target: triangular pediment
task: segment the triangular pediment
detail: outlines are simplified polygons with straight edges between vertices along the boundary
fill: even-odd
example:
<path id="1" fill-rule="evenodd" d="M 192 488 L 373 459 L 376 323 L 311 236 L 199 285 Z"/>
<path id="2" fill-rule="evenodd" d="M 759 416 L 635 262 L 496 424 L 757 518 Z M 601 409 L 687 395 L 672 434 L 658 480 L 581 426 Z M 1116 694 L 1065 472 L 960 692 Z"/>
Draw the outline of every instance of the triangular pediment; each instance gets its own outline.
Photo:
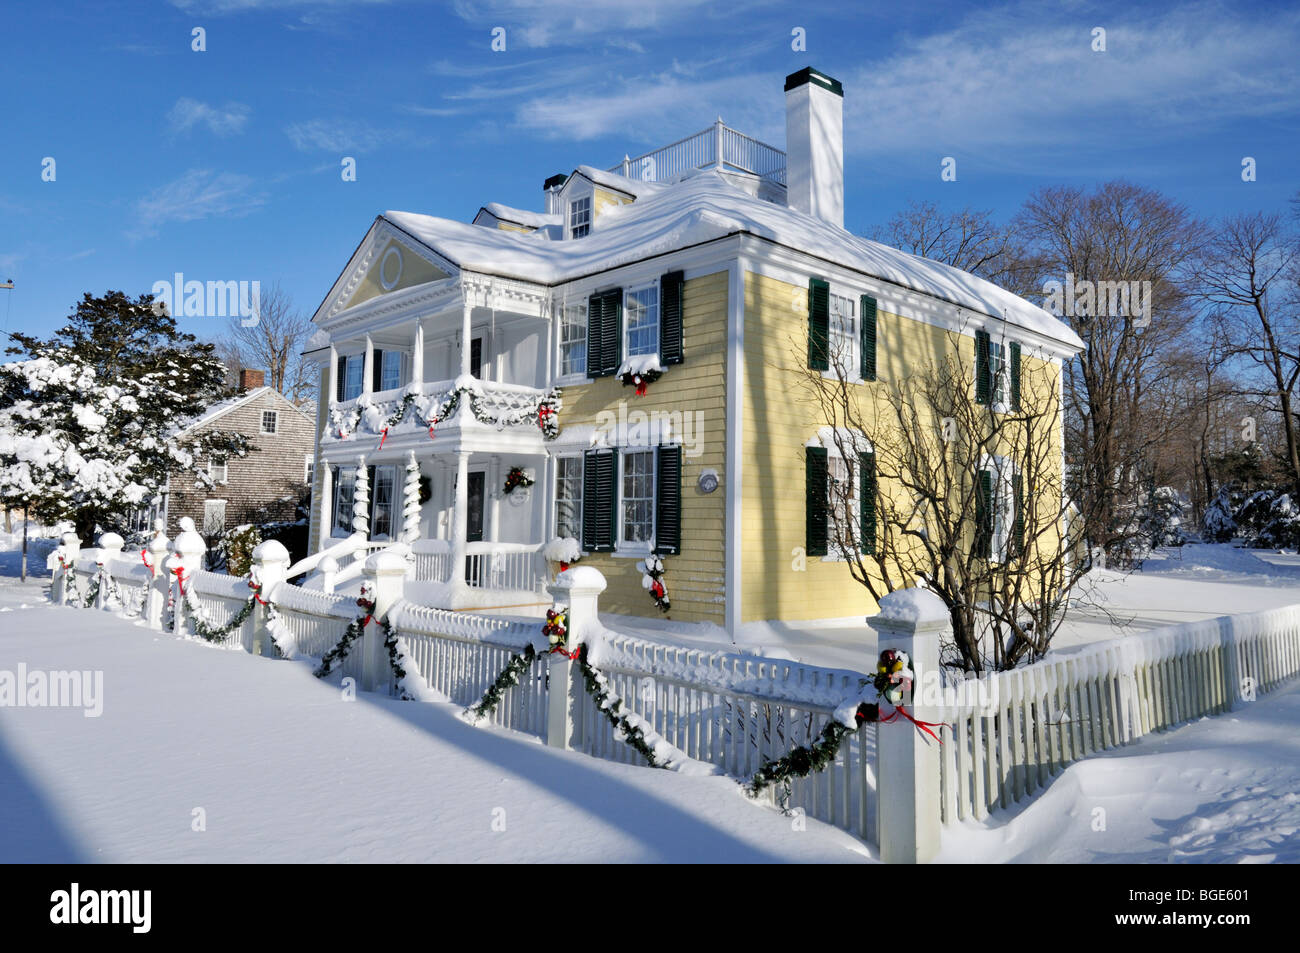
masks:
<path id="1" fill-rule="evenodd" d="M 454 266 L 432 250 L 411 239 L 380 217 L 374 224 L 316 313 L 314 320 L 319 321 L 382 296 L 450 277 L 456 272 Z"/>

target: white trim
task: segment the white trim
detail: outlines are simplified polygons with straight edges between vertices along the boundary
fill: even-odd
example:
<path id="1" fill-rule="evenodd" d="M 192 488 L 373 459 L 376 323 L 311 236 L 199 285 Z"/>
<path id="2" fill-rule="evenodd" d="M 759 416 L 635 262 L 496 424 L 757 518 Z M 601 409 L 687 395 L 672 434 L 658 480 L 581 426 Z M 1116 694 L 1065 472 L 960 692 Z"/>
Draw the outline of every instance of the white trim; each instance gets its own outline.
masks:
<path id="1" fill-rule="evenodd" d="M 378 278 L 380 284 L 384 291 L 391 291 L 399 283 L 404 267 L 404 261 L 401 251 L 401 244 L 393 241 L 387 247 L 379 263 Z M 397 271 L 391 281 L 386 278 L 385 274 L 390 256 L 397 256 Z"/>
<path id="2" fill-rule="evenodd" d="M 745 303 L 745 285 L 748 263 L 747 258 L 738 255 L 728 266 L 728 324 L 726 373 L 725 520 L 726 547 L 725 562 L 725 626 L 733 642 L 739 633 L 743 617 L 742 567 L 743 521 L 743 447 L 744 341 Z"/>

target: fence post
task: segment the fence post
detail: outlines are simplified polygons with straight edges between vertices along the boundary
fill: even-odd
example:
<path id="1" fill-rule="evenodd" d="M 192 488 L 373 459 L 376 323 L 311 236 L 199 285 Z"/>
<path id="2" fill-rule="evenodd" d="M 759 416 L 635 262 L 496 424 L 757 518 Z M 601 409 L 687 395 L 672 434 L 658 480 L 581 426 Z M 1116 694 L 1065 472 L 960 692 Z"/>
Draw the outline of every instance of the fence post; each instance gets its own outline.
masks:
<path id="1" fill-rule="evenodd" d="M 103 609 L 107 607 L 108 599 L 108 590 L 112 582 L 112 573 L 109 567 L 110 561 L 120 556 L 125 541 L 119 534 L 108 532 L 100 535 L 96 561 L 99 579 L 99 588 L 97 593 L 95 609 Z"/>
<path id="2" fill-rule="evenodd" d="M 288 551 L 279 541 L 272 539 L 260 543 L 252 552 L 251 581 L 260 586 L 261 600 L 271 603 L 274 590 L 285 580 L 290 558 Z M 254 609 L 251 619 L 251 639 L 246 647 L 251 654 L 274 657 L 276 652 L 269 628 L 270 607 L 258 603 Z"/>
<path id="3" fill-rule="evenodd" d="M 146 624 L 153 629 L 162 629 L 162 616 L 167 597 L 169 582 L 164 562 L 167 557 L 169 541 L 165 533 L 165 523 L 161 518 L 154 521 L 154 534 L 147 543 L 145 549 L 146 566 L 151 571 L 153 579 L 147 587 L 144 611 Z"/>
<path id="4" fill-rule="evenodd" d="M 383 644 L 382 624 L 391 608 L 403 598 L 404 584 L 408 567 L 406 560 L 399 554 L 381 550 L 368 557 L 363 567 L 363 577 L 370 590 L 374 605 L 371 624 L 363 635 L 362 662 L 362 689 L 373 692 L 379 684 L 388 682 L 389 669 L 386 649 Z"/>
<path id="5" fill-rule="evenodd" d="M 877 727 L 878 791 L 878 838 L 882 861 L 889 863 L 926 863 L 938 853 L 940 838 L 940 776 L 939 745 L 903 718 Z M 880 613 L 867 621 L 877 634 L 879 651 L 891 648 L 908 653 L 916 681 L 901 704 L 919 721 L 939 721 L 942 691 L 939 664 L 939 640 L 952 629 L 948 609 L 939 597 L 927 590 L 911 589 L 889 594 L 880 600 Z"/>
<path id="6" fill-rule="evenodd" d="M 65 564 L 75 570 L 75 565 L 80 549 L 80 541 L 75 533 L 69 532 L 62 535 L 60 543 L 47 559 L 47 568 L 54 570 L 52 588 L 52 599 L 55 604 L 62 605 L 66 603 L 68 594 L 67 579 L 67 569 L 57 569 L 60 556 Z"/>
<path id="7" fill-rule="evenodd" d="M 579 706 L 586 700 L 579 662 L 557 653 L 549 657 L 549 673 L 547 731 L 547 745 L 577 751 L 584 742 Z M 571 651 L 581 643 L 590 646 L 587 639 L 599 630 L 598 599 L 607 586 L 604 576 L 593 567 L 575 567 L 560 573 L 547 589 L 556 605 L 568 607 L 567 641 Z"/>
<path id="8" fill-rule="evenodd" d="M 176 575 L 177 579 L 184 578 L 186 590 L 193 585 L 193 575 L 201 566 L 206 546 L 192 519 L 187 516 L 180 521 L 181 530 L 173 544 L 173 553 L 164 562 L 170 574 Z M 174 600 L 173 633 L 180 636 L 185 636 L 185 620 L 188 613 L 181 585 L 178 580 Z"/>

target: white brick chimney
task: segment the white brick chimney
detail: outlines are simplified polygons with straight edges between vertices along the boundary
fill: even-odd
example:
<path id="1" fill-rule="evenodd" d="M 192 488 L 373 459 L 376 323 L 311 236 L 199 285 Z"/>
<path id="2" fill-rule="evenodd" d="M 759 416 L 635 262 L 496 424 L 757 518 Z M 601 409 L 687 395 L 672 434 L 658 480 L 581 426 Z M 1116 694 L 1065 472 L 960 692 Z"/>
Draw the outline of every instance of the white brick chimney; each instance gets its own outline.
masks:
<path id="1" fill-rule="evenodd" d="M 810 67 L 787 76 L 785 84 L 786 106 L 787 198 L 789 206 L 820 218 L 842 228 L 844 220 L 843 92 L 840 82 Z"/>

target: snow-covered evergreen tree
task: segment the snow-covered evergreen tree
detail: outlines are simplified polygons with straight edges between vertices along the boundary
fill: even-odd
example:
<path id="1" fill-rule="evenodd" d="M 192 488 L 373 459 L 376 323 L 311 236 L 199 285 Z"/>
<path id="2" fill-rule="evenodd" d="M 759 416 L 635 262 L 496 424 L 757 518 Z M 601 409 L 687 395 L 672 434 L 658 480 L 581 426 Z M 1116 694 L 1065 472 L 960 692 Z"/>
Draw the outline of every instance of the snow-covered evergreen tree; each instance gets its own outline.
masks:
<path id="1" fill-rule="evenodd" d="M 133 300 L 116 291 L 99 298 L 85 297 L 53 339 L 47 341 L 15 333 L 9 353 L 26 357 L 0 366 L 0 497 L 12 503 L 29 504 L 34 515 L 48 523 L 71 519 L 81 540 L 92 540 L 100 530 L 119 530 L 126 515 L 160 490 L 172 470 L 190 470 L 200 482 L 208 477 L 200 465 L 214 452 L 236 457 L 248 451 L 245 438 L 230 432 L 208 432 L 184 445 L 175 436 L 186 424 L 222 395 L 226 371 L 209 346 L 178 330 L 173 319 L 154 310 L 150 294 Z"/>
<path id="2" fill-rule="evenodd" d="M 1218 492 L 1208 506 L 1202 520 L 1202 533 L 1207 541 L 1221 543 L 1230 541 L 1237 533 L 1238 527 L 1234 517 L 1236 506 L 1233 500 L 1233 489 L 1225 484 Z"/>

